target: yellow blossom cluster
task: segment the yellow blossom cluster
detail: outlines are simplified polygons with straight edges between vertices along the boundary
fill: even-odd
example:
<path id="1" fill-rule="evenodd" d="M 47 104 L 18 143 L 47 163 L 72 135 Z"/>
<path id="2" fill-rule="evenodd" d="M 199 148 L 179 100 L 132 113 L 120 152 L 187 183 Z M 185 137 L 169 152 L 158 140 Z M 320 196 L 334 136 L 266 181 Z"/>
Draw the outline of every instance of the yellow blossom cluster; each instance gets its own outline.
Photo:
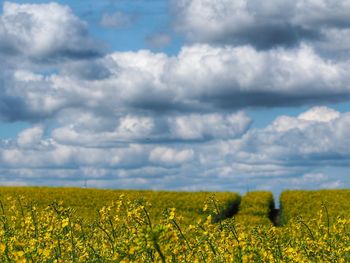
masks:
<path id="1" fill-rule="evenodd" d="M 269 225 L 248 226 L 241 222 L 236 222 L 235 218 L 223 219 L 219 217 L 220 209 L 220 204 L 215 198 L 211 198 L 202 209 L 208 212 L 205 219 L 198 219 L 189 224 L 185 223 L 175 208 L 165 209 L 162 213 L 157 215 L 158 220 L 154 220 L 151 211 L 151 204 L 142 199 L 132 200 L 125 195 L 121 195 L 109 205 L 99 209 L 94 220 L 90 223 L 85 221 L 75 213 L 74 209 L 67 207 L 60 203 L 53 203 L 45 208 L 40 208 L 23 198 L 9 198 L 0 203 L 0 262 L 188 262 L 350 262 L 350 220 L 346 218 L 336 217 L 331 224 L 323 210 L 313 219 L 306 221 L 301 218 L 292 219 L 285 227 L 276 227 Z"/>

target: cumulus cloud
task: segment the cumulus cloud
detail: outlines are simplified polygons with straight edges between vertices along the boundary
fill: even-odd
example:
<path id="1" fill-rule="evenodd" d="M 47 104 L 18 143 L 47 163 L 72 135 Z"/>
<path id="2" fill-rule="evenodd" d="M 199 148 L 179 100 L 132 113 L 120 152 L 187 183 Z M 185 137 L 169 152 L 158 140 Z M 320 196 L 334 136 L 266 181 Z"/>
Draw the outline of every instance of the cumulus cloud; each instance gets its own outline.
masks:
<path id="1" fill-rule="evenodd" d="M 228 182 L 232 180 L 240 180 L 244 183 L 255 187 L 264 185 L 265 189 L 278 189 L 292 187 L 316 187 L 314 188 L 325 187 L 329 184 L 350 183 L 344 180 L 343 175 L 336 175 L 341 170 L 345 171 L 349 168 L 350 149 L 346 138 L 350 135 L 349 124 L 349 112 L 341 113 L 327 107 L 314 107 L 296 117 L 288 116 L 280 116 L 264 128 L 248 130 L 241 138 L 225 141 L 211 141 L 194 148 L 198 162 L 198 174 L 205 178 L 210 177 L 214 178 L 218 181 L 224 180 Z M 335 167 L 333 171 L 329 174 L 328 167 Z M 248 185 L 239 185 L 244 188 Z M 271 183 L 271 188 L 267 185 Z"/>
<path id="2" fill-rule="evenodd" d="M 17 142 L 20 147 L 32 147 L 39 143 L 40 143 L 41 140 L 44 132 L 43 127 L 39 126 L 35 126 L 31 128 L 29 128 L 24 130 L 19 133 L 17 138 Z"/>
<path id="3" fill-rule="evenodd" d="M 70 118 L 66 119 L 62 119 L 62 125 L 52 131 L 52 137 L 60 143 L 69 145 L 96 146 L 105 147 L 114 145 L 121 145 L 135 142 L 148 144 L 153 143 L 166 143 L 183 142 L 198 143 L 213 140 L 227 140 L 239 137 L 247 131 L 251 123 L 251 119 L 247 115 L 242 112 L 227 114 L 193 114 L 189 115 L 157 116 L 153 115 L 145 116 L 130 115 L 122 116 L 116 119 L 112 118 L 105 118 L 87 113 L 78 112 L 79 120 L 74 121 L 74 115 Z"/>
<path id="4" fill-rule="evenodd" d="M 240 125 L 251 122 L 242 112 L 234 115 L 193 115 L 186 125 L 193 123 L 188 129 L 191 134 L 177 134 L 177 143 L 173 144 L 171 140 L 157 141 L 138 141 L 138 136 L 156 127 L 157 120 L 146 117 L 127 116 L 121 117 L 114 128 L 115 136 L 109 138 L 104 130 L 110 126 L 102 123 L 103 129 L 92 128 L 99 122 L 88 115 L 82 117 L 86 121 L 77 121 L 76 135 L 72 138 L 59 127 L 43 137 L 43 127 L 38 126 L 21 131 L 15 140 L 2 141 L 0 149 L 0 161 L 2 169 L 9 174 L 20 183 L 26 182 L 30 179 L 34 183 L 45 172 L 49 181 L 72 179 L 73 183 L 82 185 L 83 179 L 94 180 L 102 187 L 119 180 L 127 187 L 133 187 L 132 180 L 139 180 L 142 187 L 156 183 L 159 188 L 185 189 L 192 184 L 197 185 L 195 190 L 208 189 L 241 189 L 259 187 L 276 190 L 285 187 L 303 188 L 312 187 L 336 187 L 347 182 L 340 176 L 329 175 L 327 171 L 328 167 L 348 168 L 350 155 L 347 139 L 350 133 L 350 112 L 342 113 L 327 107 L 322 106 L 312 108 L 296 116 L 280 116 L 264 128 L 246 130 L 243 134 L 235 133 Z M 103 144 L 97 137 L 114 140 L 123 134 L 129 138 L 121 144 Z M 209 134 L 216 139 L 194 143 L 193 139 Z M 168 125 L 167 136 L 174 136 L 173 132 L 180 132 Z M 172 123 L 179 118 L 183 121 L 183 117 L 175 116 Z M 211 126 L 221 127 L 220 132 Z M 84 129 L 91 129 L 89 133 L 84 133 Z M 165 118 L 164 124 L 170 120 Z M 205 126 L 207 120 L 209 126 Z M 80 142 L 74 144 L 74 140 Z"/>
<path id="5" fill-rule="evenodd" d="M 260 52 L 249 46 L 220 48 L 207 45 L 184 46 L 177 57 L 169 57 L 161 53 L 152 53 L 148 51 L 117 53 L 111 54 L 109 58 L 118 66 L 116 74 L 109 79 L 109 83 L 115 83 L 114 88 L 123 87 L 118 96 L 129 107 L 153 110 L 201 111 L 228 108 L 235 109 L 250 106 L 264 106 L 297 105 L 322 101 L 336 101 L 348 98 L 349 86 L 349 78 L 347 72 L 348 62 L 337 63 L 325 60 L 318 56 L 310 46 L 304 46 L 290 50 L 280 49 Z"/>
<path id="6" fill-rule="evenodd" d="M 267 49 L 279 46 L 293 46 L 298 44 L 302 41 L 308 41 L 323 40 L 328 30 L 349 28 L 350 22 L 348 14 L 350 11 L 350 6 L 347 0 L 327 1 L 272 1 L 240 0 L 236 1 L 226 0 L 215 1 L 205 0 L 174 0 L 172 5 L 175 16 L 175 26 L 177 30 L 184 33 L 189 40 L 196 42 L 214 43 L 239 45 L 246 44 L 252 45 L 259 49 Z"/>
<path id="7" fill-rule="evenodd" d="M 3 86 L 0 86 L 0 94 L 2 95 L 0 99 L 0 118 L 7 121 L 9 121 L 43 119 L 52 116 L 61 109 L 69 105 L 80 98 L 66 97 L 67 93 L 64 91 L 69 86 L 57 88 L 58 81 L 55 75 L 45 76 L 42 74 L 36 74 L 27 70 L 15 70 L 12 72 L 8 72 Z"/>
<path id="8" fill-rule="evenodd" d="M 240 109 L 248 107 L 273 107 L 289 105 L 300 105 L 342 101 L 347 100 L 350 94 L 349 59 L 329 60 L 319 55 L 313 46 L 306 44 L 290 49 L 279 48 L 270 50 L 257 50 L 250 46 L 228 46 L 216 47 L 206 44 L 196 44 L 182 47 L 179 53 L 174 56 L 142 50 L 135 52 L 113 52 L 102 57 L 85 60 L 70 60 L 55 66 L 38 66 L 28 63 L 15 63 L 8 59 L 1 65 L 0 80 L 0 119 L 7 121 L 36 121 L 46 119 L 55 119 L 59 115 L 75 110 L 117 119 L 128 114 L 142 115 L 143 111 L 156 113 L 160 112 L 190 114 L 217 112 Z M 87 25 L 74 15 L 69 8 L 55 3 L 47 4 L 17 4 L 5 2 L 0 24 L 0 41 L 3 47 L 7 42 L 17 50 L 17 55 L 30 57 L 35 60 L 43 58 L 52 58 L 64 53 L 85 52 L 96 48 L 87 33 Z M 202 8 L 214 8 L 208 1 Z M 198 131 L 198 137 L 211 137 Z M 270 9 L 261 4 L 263 9 L 269 14 Z M 226 8 L 218 6 L 220 13 Z M 298 17 L 300 21 L 307 18 Z M 241 3 L 236 1 L 234 5 Z"/>
<path id="9" fill-rule="evenodd" d="M 233 47 L 214 47 L 207 45 L 184 46 L 178 55 L 173 57 L 162 53 L 155 53 L 145 50 L 134 52 L 115 52 L 97 60 L 69 64 L 66 69 L 50 75 L 18 70 L 7 72 L 4 85 L 0 87 L 1 96 L 0 113 L 3 119 L 16 120 L 51 118 L 63 110 L 75 108 L 102 114 L 133 111 L 168 112 L 215 112 L 229 109 L 233 110 L 249 107 L 269 107 L 312 104 L 343 101 L 348 99 L 350 94 L 350 78 L 348 72 L 350 61 L 335 62 L 324 59 L 316 54 L 312 47 L 305 45 L 291 50 L 281 49 L 258 51 L 249 46 Z M 18 105 L 13 112 L 13 104 Z"/>
<path id="10" fill-rule="evenodd" d="M 214 106 L 224 108 L 237 108 L 251 106 L 268 106 L 295 105 L 327 100 L 328 101 L 336 101 L 342 97 L 346 100 L 349 87 L 349 80 L 346 74 L 346 63 L 333 63 L 323 59 L 316 54 L 311 47 L 307 46 L 289 50 L 279 49 L 259 52 L 249 46 L 216 48 L 206 45 L 197 45 L 183 48 L 177 60 L 170 69 L 170 80 L 179 87 L 179 96 L 185 96 L 193 102 L 200 101 L 201 106 Z"/>
<path id="11" fill-rule="evenodd" d="M 208 114 L 200 115 L 196 114 L 181 116 L 176 117 L 170 120 L 170 129 L 173 136 L 182 140 L 194 140 L 217 139 L 232 139 L 241 135 L 247 130 L 250 124 L 251 120 L 249 117 L 242 112 L 228 115 L 212 114 Z"/>
<path id="12" fill-rule="evenodd" d="M 254 151 L 261 152 L 265 154 L 264 160 L 272 159 L 281 164 L 290 165 L 313 165 L 322 163 L 326 165 L 346 165 L 350 156 L 349 145 L 346 138 L 350 132 L 349 128 L 350 117 L 349 113 L 340 113 L 325 107 L 315 107 L 296 117 L 284 116 L 279 117 L 264 129 L 252 131 L 243 138 L 241 147 L 248 153 L 253 160 L 259 157 L 259 155 L 255 155 Z"/>
<path id="13" fill-rule="evenodd" d="M 149 160 L 154 163 L 156 163 L 162 165 L 171 166 L 176 165 L 180 165 L 184 163 L 188 162 L 192 160 L 194 156 L 194 153 L 192 149 L 176 150 L 171 148 L 165 147 L 155 147 L 150 153 Z"/>
<path id="14" fill-rule="evenodd" d="M 88 34 L 87 24 L 74 15 L 69 7 L 60 5 L 56 3 L 42 4 L 18 4 L 6 1 L 3 5 L 3 12 L 0 18 L 0 53 L 10 53 L 27 56 L 34 60 L 41 61 L 53 61 L 68 58 L 89 58 L 98 56 L 101 52 L 97 46 L 97 42 L 91 39 Z"/>
<path id="15" fill-rule="evenodd" d="M 344 2 L 304 1 L 277 3 L 249 1 L 216 1 L 215 6 L 211 1 L 197 0 L 189 1 L 179 0 L 176 4 L 185 20 L 177 25 L 193 42 L 206 42 L 186 45 L 173 55 L 145 50 L 125 52 L 113 52 L 99 57 L 100 49 L 88 34 L 87 24 L 74 15 L 68 7 L 57 4 L 17 4 L 6 2 L 0 20 L 0 98 L 0 120 L 9 122 L 22 121 L 33 123 L 31 127 L 20 132 L 15 139 L 0 140 L 0 185 L 10 181 L 16 184 L 41 184 L 44 177 L 51 185 L 60 181 L 68 185 L 82 185 L 86 178 L 97 187 L 150 187 L 199 190 L 205 189 L 239 190 L 250 184 L 275 187 L 279 184 L 288 186 L 288 182 L 298 187 L 305 187 L 313 181 L 320 187 L 328 184 L 335 187 L 346 181 L 345 177 L 330 176 L 325 169 L 331 167 L 347 169 L 350 156 L 348 139 L 350 131 L 350 115 L 324 106 L 311 107 L 315 105 L 348 100 L 350 94 L 349 59 L 346 55 L 348 51 L 348 5 Z M 311 105 L 310 109 L 297 116 L 280 116 L 263 128 L 251 128 L 252 119 L 243 111 L 247 108 L 294 106 Z M 120 15 L 106 20 L 110 26 L 118 26 Z M 302 9 L 303 5 L 313 10 L 308 16 Z M 167 41 L 166 37 L 158 40 L 163 45 Z M 204 19 L 209 19 L 210 23 L 203 25 Z M 213 45 L 218 43 L 230 45 Z"/>
<path id="16" fill-rule="evenodd" d="M 299 120 L 313 121 L 324 122 L 329 122 L 340 117 L 341 113 L 333 109 L 323 106 L 320 107 L 314 107 L 309 110 L 308 111 L 301 114 L 298 117 Z"/>
<path id="17" fill-rule="evenodd" d="M 33 143 L 33 138 L 31 142 L 32 144 L 30 148 L 28 144 L 19 146 L 13 145 L 1 149 L 0 154 L 0 160 L 2 164 L 2 167 L 15 168 L 22 168 L 41 169 L 45 168 L 64 169 L 79 169 L 85 167 L 99 167 L 109 169 L 116 168 L 135 168 L 144 166 L 147 164 L 149 149 L 140 145 L 132 144 L 125 146 L 127 147 L 112 148 L 90 147 L 83 147 L 68 145 L 62 145 L 51 139 L 42 140 Z M 40 143 L 40 147 L 36 146 Z"/>

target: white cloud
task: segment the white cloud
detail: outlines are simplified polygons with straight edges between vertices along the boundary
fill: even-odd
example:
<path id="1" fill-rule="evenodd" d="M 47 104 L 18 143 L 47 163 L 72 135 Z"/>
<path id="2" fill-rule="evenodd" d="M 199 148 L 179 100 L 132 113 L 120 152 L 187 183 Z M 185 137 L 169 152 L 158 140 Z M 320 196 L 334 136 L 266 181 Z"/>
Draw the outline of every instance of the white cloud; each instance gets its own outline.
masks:
<path id="1" fill-rule="evenodd" d="M 337 188 L 345 179 L 334 178 L 323 171 L 327 167 L 348 167 L 350 155 L 348 139 L 350 134 L 350 113 L 342 113 L 327 107 L 313 107 L 298 116 L 280 116 L 263 128 L 249 129 L 252 120 L 239 109 L 301 105 L 314 105 L 348 100 L 350 96 L 349 57 L 343 55 L 348 53 L 347 4 L 338 0 L 338 6 L 325 1 L 288 2 L 234 1 L 180 0 L 176 3 L 183 13 L 183 22 L 177 24 L 191 40 L 212 44 L 192 44 L 182 47 L 178 54 L 170 55 L 143 50 L 135 52 L 114 52 L 98 58 L 99 49 L 88 35 L 87 24 L 80 20 L 68 7 L 57 4 L 17 4 L 6 2 L 0 20 L 0 57 L 3 61 L 0 66 L 0 119 L 7 121 L 25 121 L 38 124 L 19 133 L 16 139 L 0 140 L 1 185 L 6 180 L 19 183 L 43 184 L 43 177 L 50 182 L 81 185 L 85 177 L 97 186 L 134 187 L 154 186 L 158 188 L 189 189 L 193 184 L 196 189 L 242 189 L 249 181 L 256 186 L 262 182 L 288 184 L 303 187 L 317 181 L 317 186 L 329 184 Z M 274 42 L 264 38 L 260 44 L 252 45 L 255 36 L 249 35 L 255 32 L 266 33 L 284 32 L 289 28 L 292 34 L 297 33 L 298 39 L 290 39 L 286 35 Z M 111 26 L 125 23 L 121 14 L 107 19 Z M 296 10 L 304 5 L 314 9 L 309 18 L 302 9 L 296 16 Z M 157 40 L 162 45 L 169 41 L 165 35 Z M 288 27 L 280 27 L 280 21 L 287 20 Z M 307 32 L 316 33 L 310 37 L 302 35 Z M 227 41 L 232 45 L 215 45 Z M 323 24 L 322 29 L 317 30 L 317 24 Z M 227 35 L 239 40 L 225 39 Z M 326 38 L 316 38 L 319 33 Z M 333 38 L 337 46 L 331 44 Z"/>
<path id="2" fill-rule="evenodd" d="M 184 46 L 175 58 L 161 53 L 154 53 L 144 50 L 136 52 L 116 52 L 101 58 L 91 70 L 83 71 L 83 61 L 78 67 L 74 64 L 72 72 L 64 71 L 49 75 L 40 74 L 27 70 L 21 70 L 7 73 L 5 85 L 0 91 L 5 94 L 1 98 L 0 113 L 4 119 L 18 120 L 50 118 L 67 109 L 80 109 L 98 114 L 125 114 L 130 111 L 165 112 L 215 112 L 227 109 L 237 109 L 252 106 L 274 107 L 282 105 L 295 105 L 346 100 L 350 95 L 350 78 L 348 72 L 349 62 L 332 62 L 319 57 L 312 48 L 306 45 L 291 50 L 279 49 L 267 51 L 257 51 L 250 46 L 234 47 L 214 47 L 207 45 Z M 88 59 L 85 63 L 87 68 L 92 65 Z M 95 74 L 97 66 L 101 73 Z M 16 103 L 16 111 L 11 110 Z M 85 76 L 91 73 L 92 77 Z"/>
<path id="3" fill-rule="evenodd" d="M 173 136 L 182 140 L 193 140 L 216 139 L 231 139 L 241 135 L 246 131 L 249 126 L 251 121 L 249 117 L 242 112 L 231 114 L 230 115 L 212 114 L 201 114 L 203 115 L 196 114 L 180 116 L 173 118 L 171 118 L 168 120 L 170 124 L 170 129 Z"/>
<path id="4" fill-rule="evenodd" d="M 35 145 L 39 144 L 42 138 L 44 131 L 42 126 L 35 126 L 31 128 L 29 128 L 24 130 L 19 133 L 17 138 L 17 142 L 20 147 L 35 147 Z"/>
<path id="5" fill-rule="evenodd" d="M 75 145 L 103 147 L 113 147 L 119 144 L 125 144 L 140 140 L 142 141 L 147 140 L 157 132 L 153 118 L 147 117 L 129 115 L 123 116 L 119 118 L 111 116 L 108 117 L 98 116 L 91 114 L 78 111 L 78 112 L 73 113 L 73 118 L 62 119 L 62 124 L 66 124 L 57 128 L 52 131 L 52 137 L 58 142 L 69 145 Z M 78 120 L 73 119 L 75 116 L 80 116 Z"/>
<path id="6" fill-rule="evenodd" d="M 259 152 L 268 153 L 270 158 L 286 164 L 294 163 L 305 166 L 317 163 L 323 163 L 331 165 L 343 164 L 350 158 L 349 144 L 347 138 L 350 133 L 349 125 L 350 121 L 350 117 L 349 113 L 341 113 L 329 108 L 323 107 L 315 107 L 296 117 L 283 116 L 278 118 L 264 129 L 252 131 L 244 137 L 243 142 L 246 151 L 252 151 L 258 149 Z"/>
<path id="7" fill-rule="evenodd" d="M 141 167 L 147 164 L 149 149 L 145 146 L 134 144 L 125 145 L 122 147 L 116 148 L 103 148 L 98 146 L 92 147 L 83 147 L 71 145 L 65 145 L 57 143 L 54 139 L 45 139 L 30 146 L 28 143 L 22 147 L 17 147 L 16 145 L 0 149 L 0 162 L 2 167 L 19 168 L 27 168 L 36 169 L 49 168 L 60 169 L 71 168 L 78 169 L 84 167 L 102 167 L 110 169 L 113 168 L 134 168 Z M 36 144 L 40 144 L 40 147 L 36 147 Z"/>
<path id="8" fill-rule="evenodd" d="M 239 26 L 252 24 L 255 21 L 251 14 L 246 9 L 246 5 L 245 1 L 232 1 L 228 0 L 216 1 L 215 2 L 208 0 L 182 0 L 178 1 L 172 1 L 177 15 L 177 22 L 176 26 L 179 31 L 184 31 L 187 36 L 188 37 L 193 40 L 201 40 L 214 39 L 227 32 L 226 29 L 232 25 L 231 31 L 238 30 Z"/>
<path id="9" fill-rule="evenodd" d="M 338 112 L 333 109 L 323 106 L 322 107 L 316 106 L 303 113 L 296 117 L 284 116 L 280 116 L 267 127 L 267 130 L 272 131 L 282 132 L 286 132 L 289 130 L 295 129 L 304 130 L 313 126 L 318 124 L 316 123 L 328 123 L 340 117 L 342 115 Z"/>
<path id="10" fill-rule="evenodd" d="M 19 81 L 26 82 L 36 82 L 43 81 L 44 79 L 42 75 L 38 74 L 36 74 L 32 72 L 25 70 L 18 70 L 14 72 L 14 78 Z"/>
<path id="11" fill-rule="evenodd" d="M 168 141 L 152 141 L 152 133 L 150 143 L 135 143 L 136 138 L 148 125 L 148 119 L 143 117 L 139 119 L 133 116 L 127 115 L 116 122 L 114 138 L 106 136 L 106 131 L 92 128 L 99 122 L 88 116 L 81 115 L 85 121 L 78 121 L 74 128 L 77 136 L 69 139 L 69 134 L 62 134 L 62 141 L 57 139 L 57 129 L 52 132 L 52 138 L 43 138 L 41 127 L 30 128 L 20 133 L 15 141 L 2 143 L 0 150 L 0 163 L 14 181 L 25 182 L 29 180 L 33 183 L 47 172 L 47 180 L 72 180 L 82 186 L 84 179 L 99 181 L 101 186 L 120 178 L 125 186 L 132 187 L 132 178 L 145 181 L 143 186 L 154 185 L 160 188 L 183 189 L 196 182 L 201 181 L 200 189 L 232 189 L 250 187 L 277 189 L 284 187 L 302 188 L 335 187 L 345 183 L 343 179 L 323 171 L 327 167 L 345 167 L 349 166 L 350 153 L 347 139 L 350 133 L 350 113 L 341 113 L 326 107 L 314 107 L 296 117 L 290 116 L 283 117 L 291 120 L 291 125 L 281 124 L 278 118 L 265 128 L 249 130 L 240 137 L 231 137 L 230 131 L 237 129 L 236 122 L 229 122 L 231 115 L 199 115 L 194 119 L 188 119 L 189 123 L 204 125 L 196 135 L 210 133 L 215 139 L 195 143 L 186 136 L 180 139 L 176 145 Z M 117 138 L 118 127 L 122 127 L 127 136 L 137 134 L 135 138 L 129 137 L 129 141 L 125 141 L 121 144 L 112 144 L 112 140 Z M 247 118 L 242 112 L 232 116 L 239 120 Z M 213 127 L 221 127 L 221 133 Z M 89 127 L 88 122 L 89 118 L 93 124 Z M 205 126 L 204 120 L 208 120 L 208 126 Z M 167 136 L 172 136 L 169 128 Z M 91 131 L 85 133 L 84 128 Z M 102 144 L 103 140 L 111 140 Z M 323 114 L 325 119 L 319 119 Z M 74 144 L 74 140 L 81 141 Z M 153 120 L 149 123 L 158 123 Z M 159 129 L 156 124 L 153 128 Z M 165 123 L 169 120 L 165 118 Z"/>
<path id="12" fill-rule="evenodd" d="M 245 113 L 241 112 L 229 114 L 195 114 L 185 115 L 163 116 L 150 115 L 148 116 L 127 115 L 113 118 L 113 117 L 100 116 L 78 111 L 69 113 L 70 118 L 61 118 L 61 126 L 52 130 L 52 137 L 60 143 L 70 145 L 113 147 L 117 145 L 126 144 L 134 142 L 145 143 L 164 143 L 177 141 L 179 142 L 183 141 L 200 142 L 212 140 L 232 139 L 239 137 L 246 132 L 249 127 L 251 120 Z"/>
<path id="13" fill-rule="evenodd" d="M 329 122 L 340 117 L 340 113 L 336 111 L 333 109 L 326 107 L 322 106 L 324 107 L 314 107 L 306 112 L 299 115 L 298 118 L 298 119 L 302 120 L 311 121 L 325 122 Z"/>
<path id="14" fill-rule="evenodd" d="M 206 45 L 195 45 L 188 47 L 184 47 L 178 56 L 177 60 L 170 69 L 169 78 L 179 89 L 179 95 L 186 99 L 199 100 L 202 106 L 206 104 L 230 108 L 252 106 L 272 106 L 303 103 L 308 101 L 319 100 L 326 96 L 330 99 L 335 99 L 340 94 L 349 93 L 349 80 L 346 74 L 345 63 L 332 63 L 318 56 L 311 47 L 307 46 L 289 50 L 281 49 L 259 52 L 249 46 L 216 48 Z"/>
<path id="15" fill-rule="evenodd" d="M 194 158 L 194 153 L 192 149 L 190 149 L 178 150 L 166 147 L 155 147 L 150 153 L 149 160 L 154 163 L 158 163 L 157 164 L 169 166 L 180 165 L 190 161 Z"/>
<path id="16" fill-rule="evenodd" d="M 12 149 L 6 150 L 8 149 L 1 151 L 1 158 L 3 163 L 7 165 L 10 165 L 15 164 L 21 161 L 21 156 L 22 158 L 20 151 L 16 149 Z"/>
<path id="17" fill-rule="evenodd" d="M 126 116 L 121 119 L 119 125 L 117 129 L 117 134 L 121 136 L 123 138 L 127 138 L 136 139 L 145 138 L 150 135 L 154 127 L 154 123 L 152 118 L 144 117 L 143 117 Z"/>
<path id="18" fill-rule="evenodd" d="M 95 56 L 100 52 L 96 47 L 96 42 L 89 38 L 87 30 L 87 25 L 72 13 L 71 9 L 67 6 L 60 5 L 54 2 L 46 4 L 19 4 L 6 1 L 3 5 L 3 13 L 0 18 L 0 47 L 5 43 L 18 53 L 31 57 L 36 60 L 48 60 L 73 57 L 74 58 Z"/>

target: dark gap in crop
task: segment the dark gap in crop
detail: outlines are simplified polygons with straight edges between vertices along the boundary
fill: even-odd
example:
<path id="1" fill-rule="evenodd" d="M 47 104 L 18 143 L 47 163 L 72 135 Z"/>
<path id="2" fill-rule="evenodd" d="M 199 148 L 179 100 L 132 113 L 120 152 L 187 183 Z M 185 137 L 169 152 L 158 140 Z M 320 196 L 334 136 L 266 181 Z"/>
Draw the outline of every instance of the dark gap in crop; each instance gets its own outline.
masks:
<path id="1" fill-rule="evenodd" d="M 275 203 L 273 200 L 270 204 L 270 207 L 269 218 L 273 225 L 277 227 L 282 225 L 281 218 L 281 209 L 275 207 Z"/>
<path id="2" fill-rule="evenodd" d="M 270 211 L 269 215 L 269 219 L 270 219 L 274 226 L 281 226 L 280 213 L 280 209 L 276 208 L 272 208 Z"/>
<path id="3" fill-rule="evenodd" d="M 241 198 L 237 198 L 236 200 L 231 200 L 227 201 L 221 210 L 219 214 L 214 216 L 213 221 L 215 223 L 223 220 L 228 218 L 232 218 L 235 214 L 236 215 L 239 209 L 239 206 L 241 202 Z"/>

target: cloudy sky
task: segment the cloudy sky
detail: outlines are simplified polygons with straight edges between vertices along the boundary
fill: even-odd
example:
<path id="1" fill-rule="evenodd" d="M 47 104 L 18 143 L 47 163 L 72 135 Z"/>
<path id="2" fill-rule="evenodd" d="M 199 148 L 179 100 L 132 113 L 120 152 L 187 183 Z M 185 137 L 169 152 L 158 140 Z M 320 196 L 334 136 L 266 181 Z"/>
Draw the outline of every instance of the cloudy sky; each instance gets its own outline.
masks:
<path id="1" fill-rule="evenodd" d="M 0 14 L 0 185 L 15 185 L 83 186 L 86 181 L 89 187 L 155 189 L 241 191 L 263 189 L 278 192 L 287 188 L 309 189 L 350 187 L 350 73 L 350 0 L 269 0 L 101 0 L 19 1 L 1 1 Z"/>

